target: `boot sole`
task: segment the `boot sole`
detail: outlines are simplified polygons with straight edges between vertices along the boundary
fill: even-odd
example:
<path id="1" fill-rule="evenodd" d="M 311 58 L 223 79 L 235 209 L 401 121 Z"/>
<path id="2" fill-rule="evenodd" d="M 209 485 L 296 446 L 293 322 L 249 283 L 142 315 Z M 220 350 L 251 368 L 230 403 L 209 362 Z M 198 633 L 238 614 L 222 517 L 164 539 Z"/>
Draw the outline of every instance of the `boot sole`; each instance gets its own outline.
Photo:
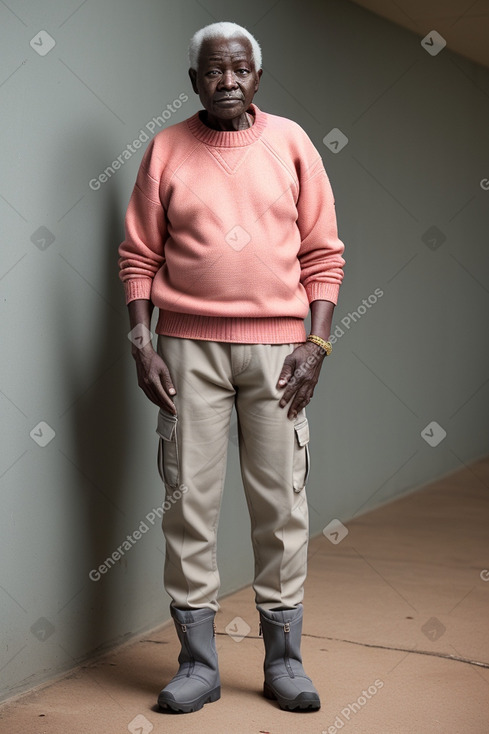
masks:
<path id="1" fill-rule="evenodd" d="M 268 684 L 264 683 L 264 688 L 263 690 L 265 698 L 272 700 L 277 700 L 281 709 L 290 711 L 301 710 L 318 710 L 321 706 L 319 698 L 316 694 L 300 694 L 297 698 L 292 700 L 284 698 L 277 694 Z"/>
<path id="2" fill-rule="evenodd" d="M 179 702 L 172 699 L 167 699 L 165 695 L 160 694 L 158 698 L 158 705 L 161 710 L 169 709 L 177 713 L 189 713 L 197 711 L 203 708 L 204 705 L 219 700 L 221 696 L 221 689 L 220 686 L 211 691 L 210 693 L 206 693 L 194 700 L 189 702 Z"/>

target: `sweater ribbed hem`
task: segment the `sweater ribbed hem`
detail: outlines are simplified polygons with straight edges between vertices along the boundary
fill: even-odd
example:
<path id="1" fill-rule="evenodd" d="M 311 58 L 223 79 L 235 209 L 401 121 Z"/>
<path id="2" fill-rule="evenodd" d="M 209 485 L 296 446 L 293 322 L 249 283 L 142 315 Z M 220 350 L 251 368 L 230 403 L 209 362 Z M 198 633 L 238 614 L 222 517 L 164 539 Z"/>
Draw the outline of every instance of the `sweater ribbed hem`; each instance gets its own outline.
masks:
<path id="1" fill-rule="evenodd" d="M 242 343 L 282 344 L 306 342 L 306 335 L 304 321 L 298 318 L 282 317 L 249 318 L 233 317 L 214 317 L 173 312 L 160 310 L 156 330 L 158 334 L 183 338 Z"/>

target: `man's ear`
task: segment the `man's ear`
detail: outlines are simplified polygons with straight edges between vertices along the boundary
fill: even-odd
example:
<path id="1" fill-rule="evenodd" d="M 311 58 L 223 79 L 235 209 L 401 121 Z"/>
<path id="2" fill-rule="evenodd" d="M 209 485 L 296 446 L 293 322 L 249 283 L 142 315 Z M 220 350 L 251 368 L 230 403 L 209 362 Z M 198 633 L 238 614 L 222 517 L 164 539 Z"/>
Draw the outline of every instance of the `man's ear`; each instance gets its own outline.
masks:
<path id="1" fill-rule="evenodd" d="M 197 83 L 197 74 L 195 69 L 190 68 L 188 72 L 191 80 L 193 91 L 197 94 L 199 93 Z"/>

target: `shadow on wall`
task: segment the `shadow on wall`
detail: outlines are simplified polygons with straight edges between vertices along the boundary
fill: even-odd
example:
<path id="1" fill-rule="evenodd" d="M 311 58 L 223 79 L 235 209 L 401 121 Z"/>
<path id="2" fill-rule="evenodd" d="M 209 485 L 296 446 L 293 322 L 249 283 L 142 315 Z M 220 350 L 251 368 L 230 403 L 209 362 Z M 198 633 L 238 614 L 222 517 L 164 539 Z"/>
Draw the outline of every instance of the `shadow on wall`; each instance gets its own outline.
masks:
<path id="1" fill-rule="evenodd" d="M 70 488 L 75 510 L 65 521 L 71 524 L 72 534 L 66 533 L 70 548 L 67 557 L 77 557 L 76 572 L 80 577 L 73 581 L 73 587 L 83 589 L 68 615 L 66 634 L 71 636 L 68 652 L 72 658 L 70 664 L 77 664 L 120 637 L 121 591 L 116 588 L 120 581 L 120 574 L 108 574 L 100 583 L 89 579 L 89 575 L 118 545 L 128 523 L 124 494 L 131 424 L 128 407 L 128 386 L 135 374 L 128 375 L 126 315 L 123 308 L 122 288 L 117 272 L 117 247 L 123 236 L 125 207 L 115 179 L 100 195 L 104 197 L 98 204 L 103 210 L 103 228 L 96 240 L 105 250 L 96 257 L 103 270 L 102 277 L 93 278 L 98 287 L 90 283 L 90 275 L 79 269 L 88 282 L 84 298 L 85 314 L 73 313 L 79 306 L 70 299 L 70 280 L 61 278 L 54 305 L 62 336 L 61 360 L 64 383 L 62 392 L 73 401 L 66 415 L 67 454 L 74 467 L 72 475 L 75 486 Z M 101 160 L 106 160 L 106 148 L 97 137 L 85 133 L 77 139 L 81 157 L 91 156 L 97 168 Z M 89 253 L 98 245 L 86 240 L 93 228 L 82 226 L 78 234 L 80 244 Z M 82 334 L 72 326 L 84 323 Z M 78 260 L 89 264 L 89 255 Z M 119 562 L 127 569 L 126 558 Z"/>

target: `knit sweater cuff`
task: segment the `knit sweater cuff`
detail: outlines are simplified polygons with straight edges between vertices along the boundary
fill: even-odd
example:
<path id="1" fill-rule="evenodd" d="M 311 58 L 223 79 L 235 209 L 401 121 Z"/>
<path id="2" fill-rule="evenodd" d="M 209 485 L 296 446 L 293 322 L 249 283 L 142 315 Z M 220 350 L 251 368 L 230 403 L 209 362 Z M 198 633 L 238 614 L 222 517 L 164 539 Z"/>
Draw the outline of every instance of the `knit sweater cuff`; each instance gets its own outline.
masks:
<path id="1" fill-rule="evenodd" d="M 151 300 L 152 279 L 148 278 L 142 278 L 140 279 L 131 279 L 124 282 L 126 305 L 131 301 L 138 299 Z"/>
<path id="2" fill-rule="evenodd" d="M 340 285 L 338 284 L 328 283 L 319 281 L 315 281 L 306 285 L 306 291 L 309 302 L 310 303 L 315 300 L 326 300 L 330 301 L 336 305 L 338 300 L 339 291 Z"/>

